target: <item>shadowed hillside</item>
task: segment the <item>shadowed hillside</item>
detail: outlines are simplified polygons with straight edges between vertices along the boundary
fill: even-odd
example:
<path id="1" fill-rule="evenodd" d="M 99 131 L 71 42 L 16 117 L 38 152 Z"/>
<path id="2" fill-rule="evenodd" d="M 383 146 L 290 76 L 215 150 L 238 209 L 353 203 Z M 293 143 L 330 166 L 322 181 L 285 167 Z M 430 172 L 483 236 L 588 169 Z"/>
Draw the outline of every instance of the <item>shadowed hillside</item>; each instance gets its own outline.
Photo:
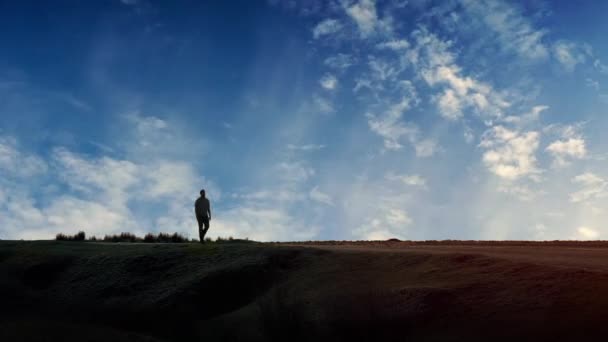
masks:
<path id="1" fill-rule="evenodd" d="M 0 292 L 3 298 L 0 313 L 0 339 L 4 341 L 108 341 L 265 341 L 360 340 L 415 341 L 507 340 L 524 337 L 539 340 L 588 337 L 606 332 L 604 321 L 608 316 L 608 274 L 602 271 L 533 263 L 474 252 L 450 251 L 439 253 L 423 250 L 404 253 L 394 250 L 375 251 L 373 243 L 369 249 L 323 249 L 247 242 L 196 244 L 116 244 L 65 242 L 5 242 L 0 242 Z"/>

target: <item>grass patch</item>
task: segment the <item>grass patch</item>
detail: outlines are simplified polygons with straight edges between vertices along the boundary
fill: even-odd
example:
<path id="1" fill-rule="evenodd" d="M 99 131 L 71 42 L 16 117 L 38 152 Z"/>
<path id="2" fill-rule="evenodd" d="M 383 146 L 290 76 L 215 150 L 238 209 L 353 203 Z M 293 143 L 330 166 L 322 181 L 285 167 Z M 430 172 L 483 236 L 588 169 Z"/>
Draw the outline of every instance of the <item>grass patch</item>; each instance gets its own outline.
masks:
<path id="1" fill-rule="evenodd" d="M 187 237 L 181 234 L 176 232 L 172 234 L 161 232 L 157 234 L 150 233 L 146 234 L 143 238 L 128 232 L 123 232 L 119 234 L 105 235 L 103 239 L 99 239 L 95 236 L 93 236 L 87 240 L 85 232 L 81 231 L 74 235 L 70 235 L 62 233 L 57 234 L 55 240 L 60 241 L 82 241 L 103 242 L 107 242 L 118 243 L 116 242 L 129 243 L 181 243 L 196 242 L 196 240 L 191 240 Z"/>

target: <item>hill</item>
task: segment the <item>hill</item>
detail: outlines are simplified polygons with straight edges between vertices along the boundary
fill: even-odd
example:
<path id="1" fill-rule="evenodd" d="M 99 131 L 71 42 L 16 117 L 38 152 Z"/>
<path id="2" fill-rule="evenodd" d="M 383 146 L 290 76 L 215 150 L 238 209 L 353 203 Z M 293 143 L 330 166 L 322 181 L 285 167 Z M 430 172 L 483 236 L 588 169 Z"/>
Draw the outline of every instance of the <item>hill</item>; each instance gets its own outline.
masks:
<path id="1" fill-rule="evenodd" d="M 0 292 L 3 298 L 0 313 L 0 341 L 268 341 L 356 340 L 395 341 L 474 341 L 523 339 L 527 340 L 586 339 L 607 332 L 608 282 L 608 249 L 604 246 L 551 246 L 539 244 L 511 245 L 445 245 L 396 243 L 268 244 L 245 242 L 198 244 L 147 244 L 38 241 L 34 242 L 0 241 Z"/>

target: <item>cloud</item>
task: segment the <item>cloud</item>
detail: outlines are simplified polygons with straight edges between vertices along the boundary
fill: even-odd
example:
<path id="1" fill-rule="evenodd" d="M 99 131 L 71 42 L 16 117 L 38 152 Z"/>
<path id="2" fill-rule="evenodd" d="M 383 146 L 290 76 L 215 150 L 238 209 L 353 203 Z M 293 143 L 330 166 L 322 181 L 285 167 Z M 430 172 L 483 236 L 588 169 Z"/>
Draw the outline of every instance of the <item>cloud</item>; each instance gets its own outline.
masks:
<path id="1" fill-rule="evenodd" d="M 333 206 L 334 204 L 333 200 L 332 199 L 328 194 L 324 193 L 318 189 L 318 186 L 314 186 L 311 190 L 309 194 L 310 198 L 313 200 L 326 205 Z"/>
<path id="2" fill-rule="evenodd" d="M 368 121 L 369 128 L 375 133 L 382 137 L 384 142 L 384 147 L 389 150 L 397 150 L 403 147 L 401 143 L 402 138 L 405 138 L 411 141 L 415 140 L 418 133 L 416 126 L 408 125 L 401 121 L 402 114 L 410 107 L 410 99 L 405 97 L 398 103 L 394 104 L 380 117 L 370 113 L 366 114 Z"/>
<path id="3" fill-rule="evenodd" d="M 535 154 L 539 144 L 539 133 L 534 131 L 526 132 L 522 132 L 511 130 L 499 125 L 487 130 L 482 136 L 479 146 L 486 149 L 483 155 L 483 162 L 490 171 L 498 176 L 507 180 L 514 180 L 524 177 L 528 177 L 535 178 L 540 172 L 537 166 L 537 162 Z"/>
<path id="4" fill-rule="evenodd" d="M 408 216 L 407 212 L 403 210 L 394 208 L 392 208 L 387 211 L 386 220 L 390 225 L 397 226 L 406 226 L 412 223 L 412 219 Z"/>
<path id="5" fill-rule="evenodd" d="M 316 25 L 313 29 L 313 38 L 317 39 L 323 36 L 334 34 L 338 32 L 343 28 L 342 24 L 338 20 L 334 19 L 325 19 Z"/>
<path id="6" fill-rule="evenodd" d="M 543 39 L 547 32 L 541 29 L 536 29 L 531 21 L 522 14 L 520 9 L 514 5 L 501 0 L 462 0 L 461 2 L 467 12 L 471 15 L 474 20 L 480 20 L 490 32 L 494 34 L 494 37 L 499 43 L 500 48 L 506 51 L 511 51 L 526 59 L 539 60 L 547 58 L 549 54 L 549 50 L 543 41 Z"/>
<path id="7" fill-rule="evenodd" d="M 556 59 L 559 61 L 566 71 L 572 72 L 578 64 L 582 64 L 585 63 L 587 54 L 577 43 L 561 40 L 553 44 L 553 49 L 552 49 Z"/>
<path id="8" fill-rule="evenodd" d="M 530 201 L 536 198 L 539 194 L 538 192 L 534 191 L 525 185 L 520 185 L 508 183 L 509 184 L 501 184 L 497 189 L 499 192 L 508 194 L 513 196 L 522 201 Z"/>
<path id="9" fill-rule="evenodd" d="M 121 140 L 116 142 L 117 146 L 137 146 L 136 150 L 141 153 L 134 159 L 126 158 L 130 154 L 120 149 L 110 149 L 110 154 L 121 154 L 123 158 L 110 157 L 107 150 L 98 150 L 96 155 L 77 153 L 65 147 L 50 147 L 52 152 L 46 157 L 24 152 L 15 139 L 0 137 L 0 171 L 0 190 L 4 207 L 0 206 L 0 224 L 2 228 L 2 235 L 11 238 L 52 238 L 57 232 L 74 233 L 84 229 L 88 235 L 101 235 L 127 231 L 139 234 L 158 229 L 168 229 L 188 234 L 194 225 L 191 215 L 191 199 L 201 186 L 206 187 L 215 200 L 221 199 L 221 194 L 215 185 L 199 175 L 192 164 L 186 161 L 169 158 L 170 143 L 180 139 L 173 136 L 173 128 L 166 122 L 157 118 L 135 115 L 126 120 L 127 126 L 121 127 L 124 139 L 131 143 L 123 145 Z M 153 147 L 151 137 L 159 138 L 157 142 L 166 144 L 161 151 Z M 7 165 L 20 165 L 20 170 L 7 169 Z"/>
<path id="10" fill-rule="evenodd" d="M 600 90 L 600 83 L 596 80 L 590 78 L 586 78 L 585 80 L 585 84 L 589 87 L 590 87 L 598 91 Z"/>
<path id="11" fill-rule="evenodd" d="M 232 208 L 223 212 L 221 216 L 212 221 L 213 228 L 209 231 L 212 235 L 228 237 L 229 236 L 245 237 L 257 241 L 293 241 L 312 240 L 319 230 L 319 227 L 306 225 L 291 215 L 285 210 L 278 208 L 260 207 L 253 204 L 247 204 Z"/>
<path id="12" fill-rule="evenodd" d="M 348 16 L 355 21 L 359 30 L 361 38 L 365 38 L 371 35 L 374 31 L 378 22 L 378 17 L 376 11 L 375 0 L 359 0 L 350 6 L 346 1 L 344 4 L 345 10 Z"/>
<path id="13" fill-rule="evenodd" d="M 606 180 L 595 174 L 590 172 L 586 172 L 577 176 L 572 179 L 572 182 L 581 186 L 580 190 L 570 194 L 570 201 L 574 203 L 582 202 L 595 199 L 606 197 L 606 190 L 608 186 L 608 182 Z"/>
<path id="14" fill-rule="evenodd" d="M 387 49 L 397 51 L 407 50 L 410 46 L 410 44 L 407 40 L 403 39 L 398 39 L 400 40 L 392 40 L 383 42 L 376 45 L 376 48 L 381 49 Z"/>
<path id="15" fill-rule="evenodd" d="M 327 146 L 320 144 L 312 144 L 298 145 L 288 144 L 287 147 L 290 150 L 310 151 L 314 151 L 323 149 Z"/>
<path id="16" fill-rule="evenodd" d="M 559 140 L 555 141 L 549 145 L 546 149 L 554 158 L 554 165 L 559 167 L 569 165 L 569 159 L 581 159 L 585 157 L 587 153 L 585 145 L 585 140 L 581 138 L 570 138 L 566 140 Z"/>
<path id="17" fill-rule="evenodd" d="M 331 68 L 336 69 L 343 71 L 354 65 L 356 63 L 356 59 L 352 55 L 343 53 L 339 53 L 329 57 L 324 60 L 324 65 L 325 65 Z"/>
<path id="18" fill-rule="evenodd" d="M 384 82 L 385 81 L 396 81 L 396 78 L 402 70 L 399 66 L 385 60 L 380 59 L 370 55 L 368 65 L 372 76 L 375 80 Z"/>
<path id="19" fill-rule="evenodd" d="M 34 155 L 21 152 L 16 140 L 11 137 L 4 137 L 0 136 L 0 171 L 6 174 L 23 178 L 30 177 L 46 173 L 48 169 L 47 163 L 41 158 Z"/>
<path id="20" fill-rule="evenodd" d="M 594 240 L 599 238 L 600 234 L 595 230 L 591 228 L 583 226 L 577 228 L 577 234 L 578 232 L 580 238 L 586 240 Z"/>
<path id="21" fill-rule="evenodd" d="M 421 157 L 429 157 L 433 155 L 440 150 L 440 148 L 435 140 L 429 139 L 425 139 L 423 140 L 414 142 L 416 156 Z"/>
<path id="22" fill-rule="evenodd" d="M 426 185 L 426 179 L 416 174 L 412 175 L 402 174 L 397 174 L 393 172 L 389 172 L 385 175 L 385 179 L 392 181 L 398 181 L 406 185 L 414 186 L 418 186 L 425 187 Z"/>
<path id="23" fill-rule="evenodd" d="M 443 90 L 432 98 L 438 106 L 441 116 L 449 120 L 457 120 L 463 117 L 463 112 L 467 109 L 471 109 L 478 115 L 484 119 L 494 119 L 502 117 L 504 109 L 511 105 L 503 97 L 490 86 L 471 77 L 463 75 L 461 67 L 456 64 L 454 54 L 449 50 L 452 45 L 452 41 L 442 41 L 435 35 L 422 28 L 411 33 L 415 41 L 415 47 L 406 53 L 407 59 L 416 69 L 424 81 L 431 87 L 441 86 Z"/>
<path id="24" fill-rule="evenodd" d="M 302 195 L 294 190 L 286 188 L 281 188 L 273 190 L 262 190 L 250 192 L 242 193 L 233 193 L 232 198 L 244 200 L 267 201 L 275 201 L 286 202 L 301 201 L 305 199 L 305 196 Z"/>
<path id="25" fill-rule="evenodd" d="M 538 122 L 540 117 L 540 113 L 550 108 L 544 105 L 533 106 L 532 110 L 519 116 L 509 116 L 505 117 L 502 121 L 506 123 L 514 124 L 520 126 L 526 126 Z"/>
<path id="26" fill-rule="evenodd" d="M 288 182 L 302 182 L 307 180 L 315 174 L 315 169 L 305 166 L 304 162 L 298 161 L 284 161 L 277 164 L 276 168 L 279 173 L 281 179 Z"/>
<path id="27" fill-rule="evenodd" d="M 335 109 L 332 102 L 326 98 L 320 96 L 314 93 L 313 98 L 313 102 L 317 108 L 318 111 L 323 114 L 329 114 L 335 112 Z"/>
<path id="28" fill-rule="evenodd" d="M 338 85 L 338 81 L 336 77 L 333 75 L 329 74 L 325 74 L 320 80 L 319 82 L 322 87 L 327 90 L 332 90 L 336 89 Z"/>
<path id="29" fill-rule="evenodd" d="M 604 74 L 608 74 L 608 65 L 603 64 L 599 59 L 595 59 L 593 63 L 593 65 L 600 73 Z"/>

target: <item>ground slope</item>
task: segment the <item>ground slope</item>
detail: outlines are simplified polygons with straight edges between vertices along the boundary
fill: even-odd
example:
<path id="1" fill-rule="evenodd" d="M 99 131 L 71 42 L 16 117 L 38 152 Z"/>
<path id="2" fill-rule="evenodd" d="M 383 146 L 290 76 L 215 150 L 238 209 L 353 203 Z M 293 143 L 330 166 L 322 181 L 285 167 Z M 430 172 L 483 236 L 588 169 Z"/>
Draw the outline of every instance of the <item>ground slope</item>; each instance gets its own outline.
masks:
<path id="1" fill-rule="evenodd" d="M 220 341 L 319 340 L 463 341 L 510 340 L 516 338 L 531 340 L 580 339 L 598 338 L 608 332 L 605 322 L 608 317 L 608 249 L 604 247 L 527 245 L 412 245 L 404 243 L 312 244 L 283 245 L 248 243 L 206 244 L 120 244 L 61 242 L 5 242 L 0 242 L 0 340 L 51 341 L 55 340 L 102 341 L 165 341 L 216 340 Z"/>

